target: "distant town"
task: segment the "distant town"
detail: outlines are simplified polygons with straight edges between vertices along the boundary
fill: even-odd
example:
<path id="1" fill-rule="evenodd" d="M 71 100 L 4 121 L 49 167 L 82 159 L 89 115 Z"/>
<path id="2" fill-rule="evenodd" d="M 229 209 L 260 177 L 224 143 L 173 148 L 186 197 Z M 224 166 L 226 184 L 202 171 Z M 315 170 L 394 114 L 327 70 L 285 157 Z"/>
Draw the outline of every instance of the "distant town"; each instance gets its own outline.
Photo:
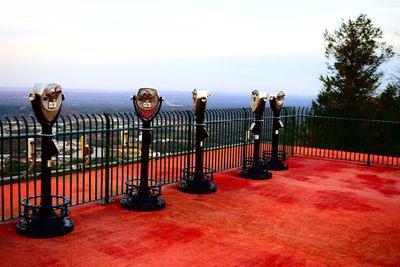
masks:
<path id="1" fill-rule="evenodd" d="M 133 108 L 130 96 L 136 94 L 136 90 L 131 91 L 114 89 L 112 90 L 99 90 L 73 89 L 63 88 L 66 99 L 63 103 L 62 114 L 94 114 L 128 112 L 133 112 Z M 31 89 L 19 87 L 14 88 L 0 87 L 0 116 L 15 116 L 32 114 L 28 95 Z M 211 92 L 211 96 L 207 104 L 209 108 L 228 108 L 249 107 L 250 103 L 250 96 L 251 88 L 245 92 L 226 95 L 220 92 L 216 93 Z M 169 90 L 159 90 L 164 99 L 163 110 L 184 110 L 192 108 L 191 90 L 184 92 Z M 314 96 L 295 96 L 287 94 L 285 100 L 285 106 L 309 107 L 311 103 Z"/>

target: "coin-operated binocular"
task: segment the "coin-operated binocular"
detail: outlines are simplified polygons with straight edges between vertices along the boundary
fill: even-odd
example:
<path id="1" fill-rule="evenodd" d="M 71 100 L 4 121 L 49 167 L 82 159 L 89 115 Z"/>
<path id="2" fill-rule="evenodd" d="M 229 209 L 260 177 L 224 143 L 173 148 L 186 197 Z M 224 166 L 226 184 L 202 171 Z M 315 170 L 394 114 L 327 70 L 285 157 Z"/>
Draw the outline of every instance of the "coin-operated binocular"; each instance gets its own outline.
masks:
<path id="1" fill-rule="evenodd" d="M 284 127 L 280 117 L 280 112 L 283 105 L 285 96 L 284 92 L 279 91 L 276 96 L 270 96 L 269 103 L 270 101 L 270 106 L 273 112 L 273 123 L 272 142 L 271 153 L 264 152 L 264 157 L 267 163 L 268 168 L 272 170 L 287 170 L 289 166 L 285 163 L 286 159 L 286 153 L 283 151 L 279 152 L 278 146 L 279 142 L 279 135 L 280 129 Z"/>
<path id="2" fill-rule="evenodd" d="M 154 179 L 148 179 L 149 165 L 149 152 L 152 139 L 152 135 L 151 122 L 159 112 L 163 100 L 159 95 L 157 89 L 151 88 L 142 88 L 138 90 L 137 95 L 132 97 L 134 109 L 136 113 L 142 122 L 141 168 L 140 178 L 129 179 L 125 182 L 126 188 L 125 194 L 128 196 L 121 199 L 121 206 L 127 209 L 134 210 L 143 211 L 158 210 L 164 208 L 166 204 L 164 200 L 160 197 L 162 193 L 161 190 L 162 183 Z"/>
<path id="3" fill-rule="evenodd" d="M 264 163 L 260 155 L 260 138 L 262 122 L 263 122 L 262 117 L 265 109 L 265 105 L 268 98 L 267 94 L 268 93 L 256 90 L 253 90 L 251 94 L 251 108 L 254 114 L 255 119 L 251 126 L 250 131 L 252 131 L 254 139 L 253 148 L 253 157 L 244 157 L 242 169 L 240 173 L 241 177 L 253 179 L 268 179 L 272 177 L 272 173 L 268 172 Z"/>
<path id="4" fill-rule="evenodd" d="M 205 126 L 204 122 L 207 99 L 210 95 L 207 90 L 198 90 L 194 89 L 192 93 L 193 97 L 193 103 L 194 113 L 196 117 L 196 138 L 195 167 L 190 166 L 182 170 L 183 174 L 183 178 L 179 185 L 179 190 L 183 192 L 195 194 L 205 194 L 217 192 L 217 186 L 212 181 L 214 180 L 213 175 L 215 170 L 202 166 L 204 165 L 203 156 L 204 140 L 209 136 Z"/>
<path id="5" fill-rule="evenodd" d="M 21 215 L 24 219 L 17 224 L 17 230 L 20 234 L 31 237 L 51 237 L 63 235 L 71 232 L 74 228 L 74 223 L 68 216 L 70 212 L 68 208 L 70 202 L 66 197 L 57 195 L 51 195 L 51 158 L 59 153 L 58 145 L 52 132 L 52 128 L 59 115 L 64 98 L 61 87 L 56 84 L 35 84 L 29 96 L 34 113 L 42 128 L 41 137 L 42 164 L 41 165 L 41 195 L 30 197 L 23 199 L 21 203 L 24 209 Z"/>

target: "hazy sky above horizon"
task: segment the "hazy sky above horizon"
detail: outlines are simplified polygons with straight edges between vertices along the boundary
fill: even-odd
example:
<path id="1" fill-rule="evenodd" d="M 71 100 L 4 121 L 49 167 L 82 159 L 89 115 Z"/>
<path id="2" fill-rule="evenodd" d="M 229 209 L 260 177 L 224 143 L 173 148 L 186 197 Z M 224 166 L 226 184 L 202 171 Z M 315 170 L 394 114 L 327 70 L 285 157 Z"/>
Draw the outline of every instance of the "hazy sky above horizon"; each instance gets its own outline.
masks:
<path id="1" fill-rule="evenodd" d="M 238 1 L 212 0 L 193 1 L 189 0 L 106 1 L 98 0 L 41 1 L 0 0 L 0 86 L 30 86 L 39 81 L 57 82 L 65 88 L 126 89 L 153 86 L 161 90 L 171 90 L 190 91 L 194 88 L 205 88 L 215 92 L 238 92 L 256 89 L 270 91 L 284 90 L 288 94 L 303 95 L 316 95 L 320 88 L 319 75 L 326 73 L 323 34 L 326 29 L 331 32 L 339 27 L 342 19 L 355 19 L 361 12 L 366 14 L 385 32 L 384 40 L 395 47 L 396 52 L 400 53 L 400 0 L 307 0 L 303 1 L 287 0 L 277 1 L 255 0 Z M 398 56 L 383 68 L 389 73 L 393 71 L 393 66 L 400 66 L 400 60 Z"/>

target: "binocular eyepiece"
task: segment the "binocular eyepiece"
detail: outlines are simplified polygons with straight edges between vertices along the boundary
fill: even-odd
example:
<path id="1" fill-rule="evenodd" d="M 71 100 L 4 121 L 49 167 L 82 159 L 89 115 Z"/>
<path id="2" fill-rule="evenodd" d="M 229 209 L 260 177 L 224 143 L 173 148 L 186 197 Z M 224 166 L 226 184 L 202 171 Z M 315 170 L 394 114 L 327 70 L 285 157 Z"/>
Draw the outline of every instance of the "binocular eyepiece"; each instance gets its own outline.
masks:
<path id="1" fill-rule="evenodd" d="M 52 83 L 47 84 L 45 83 L 38 83 L 33 86 L 32 91 L 29 96 L 34 112 L 38 119 L 41 124 L 54 123 L 59 114 L 62 104 L 62 102 L 65 98 L 62 92 L 62 89 L 60 85 Z"/>
<path id="2" fill-rule="evenodd" d="M 270 96 L 270 105 L 272 109 L 275 113 L 279 113 L 283 105 L 285 97 L 285 95 L 283 91 L 279 91 L 276 95 L 277 96 Z"/>
<path id="3" fill-rule="evenodd" d="M 193 104 L 194 112 L 196 116 L 203 116 L 206 108 L 207 98 L 211 95 L 208 90 L 204 90 L 194 89 L 192 93 L 193 97 Z"/>
<path id="4" fill-rule="evenodd" d="M 159 111 L 161 107 L 161 102 L 163 101 L 162 97 L 160 97 L 157 89 L 153 88 L 140 88 L 138 91 L 137 95 L 132 97 L 133 102 L 135 110 L 138 115 L 141 119 L 145 121 L 149 121 L 151 120 L 156 116 Z"/>
<path id="5" fill-rule="evenodd" d="M 58 97 L 62 92 L 61 86 L 60 86 L 56 84 L 50 84 L 49 86 L 45 88 L 44 93 L 49 97 Z"/>
<path id="6" fill-rule="evenodd" d="M 267 93 L 263 91 L 253 90 L 251 94 L 251 108 L 254 113 L 261 113 L 263 112 L 265 108 L 265 104 L 268 98 L 268 97 Z"/>

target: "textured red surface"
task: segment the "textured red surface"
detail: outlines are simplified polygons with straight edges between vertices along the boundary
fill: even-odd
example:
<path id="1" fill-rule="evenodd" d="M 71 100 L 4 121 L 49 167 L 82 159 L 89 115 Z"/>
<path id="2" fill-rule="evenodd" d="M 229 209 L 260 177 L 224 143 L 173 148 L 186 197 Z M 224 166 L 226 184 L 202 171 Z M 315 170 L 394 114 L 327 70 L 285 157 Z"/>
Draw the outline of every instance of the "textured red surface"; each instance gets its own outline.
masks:
<path id="1" fill-rule="evenodd" d="M 400 168 L 377 166 L 368 167 L 359 164 L 332 160 L 320 160 L 296 157 L 289 159 L 289 171 L 274 172 L 272 180 L 256 181 L 239 178 L 237 169 L 216 174 L 217 193 L 209 195 L 189 195 L 179 192 L 175 184 L 164 188 L 164 197 L 168 206 L 162 211 L 143 213 L 124 210 L 116 203 L 101 207 L 94 203 L 73 207 L 71 216 L 75 222 L 76 230 L 67 236 L 50 239 L 31 239 L 20 236 L 15 232 L 16 220 L 0 224 L 0 266 L 217 266 L 400 266 Z"/>

